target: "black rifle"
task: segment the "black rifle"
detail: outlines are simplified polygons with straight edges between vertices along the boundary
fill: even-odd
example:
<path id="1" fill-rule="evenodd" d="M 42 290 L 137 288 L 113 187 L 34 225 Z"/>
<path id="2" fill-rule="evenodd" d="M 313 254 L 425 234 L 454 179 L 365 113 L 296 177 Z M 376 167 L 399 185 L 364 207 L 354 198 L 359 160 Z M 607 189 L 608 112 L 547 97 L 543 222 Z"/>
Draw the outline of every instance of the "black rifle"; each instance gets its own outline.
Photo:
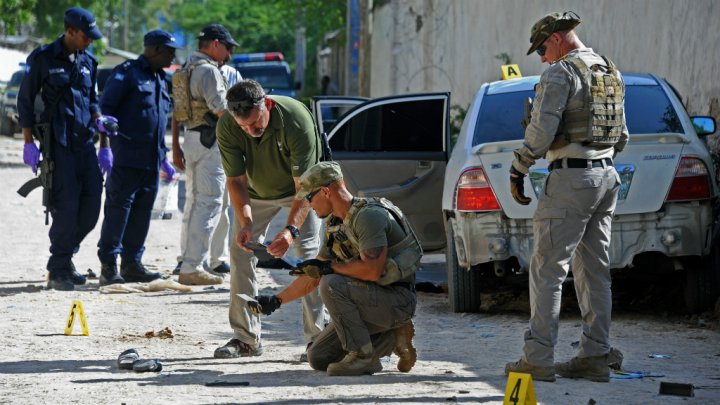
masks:
<path id="1" fill-rule="evenodd" d="M 76 50 L 75 57 L 75 63 L 70 74 L 70 79 L 66 85 L 57 93 L 54 100 L 46 106 L 47 116 L 46 122 L 35 124 L 32 129 L 32 134 L 41 144 L 40 150 L 43 158 L 38 166 L 39 171 L 39 175 L 23 184 L 17 191 L 22 197 L 26 197 L 34 189 L 41 186 L 43 187 L 43 195 L 42 204 L 45 208 L 45 224 L 49 226 L 49 215 L 55 212 L 55 206 L 52 198 L 53 182 L 53 176 L 55 168 L 53 159 L 52 146 L 54 140 L 52 127 L 54 115 L 61 99 L 77 78 L 79 55 Z"/>
<path id="2" fill-rule="evenodd" d="M 55 168 L 54 162 L 52 156 L 52 134 L 51 125 L 49 122 L 34 125 L 32 131 L 35 138 L 40 142 L 41 148 L 42 159 L 39 163 L 38 168 L 39 172 L 38 176 L 24 183 L 17 191 L 22 197 L 26 197 L 34 189 L 43 186 L 43 191 L 42 204 L 45 208 L 45 224 L 49 225 L 49 214 L 54 213 L 55 209 L 52 198 L 53 180 L 53 175 Z"/>

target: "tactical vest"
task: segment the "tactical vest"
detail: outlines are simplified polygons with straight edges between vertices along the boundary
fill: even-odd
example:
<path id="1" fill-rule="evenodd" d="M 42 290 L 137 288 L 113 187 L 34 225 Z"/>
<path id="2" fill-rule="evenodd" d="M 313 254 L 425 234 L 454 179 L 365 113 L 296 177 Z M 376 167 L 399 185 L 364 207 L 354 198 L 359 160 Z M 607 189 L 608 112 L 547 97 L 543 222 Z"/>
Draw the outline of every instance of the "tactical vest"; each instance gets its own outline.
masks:
<path id="1" fill-rule="evenodd" d="M 328 246 L 341 263 L 360 259 L 360 253 L 357 248 L 358 244 L 358 239 L 354 232 L 355 226 L 355 220 L 359 211 L 370 206 L 378 206 L 387 210 L 405 232 L 405 236 L 400 242 L 388 247 L 387 258 L 384 272 L 376 283 L 383 286 L 392 284 L 396 282 L 403 282 L 414 283 L 414 274 L 419 267 L 421 257 L 423 252 L 419 242 L 409 222 L 398 208 L 388 200 L 383 198 L 356 198 L 342 223 L 328 223 L 325 230 Z"/>
<path id="2" fill-rule="evenodd" d="M 188 63 L 181 69 L 175 72 L 172 77 L 173 91 L 173 101 L 174 103 L 173 116 L 178 122 L 186 122 L 189 128 L 194 128 L 201 125 L 207 125 L 204 117 L 205 113 L 210 111 L 205 100 L 201 99 L 194 99 L 191 94 L 190 85 L 191 76 L 194 69 L 203 64 L 211 64 L 207 59 L 199 59 L 192 63 Z"/>
<path id="3" fill-rule="evenodd" d="M 564 59 L 574 68 L 585 83 L 583 89 L 585 102 L 583 108 L 578 110 L 565 110 L 558 133 L 568 142 L 580 143 L 586 146 L 602 148 L 613 146 L 619 141 L 622 132 L 624 111 L 624 84 L 616 67 L 609 59 L 602 57 L 606 65 L 597 64 L 589 65 L 579 54 Z"/>

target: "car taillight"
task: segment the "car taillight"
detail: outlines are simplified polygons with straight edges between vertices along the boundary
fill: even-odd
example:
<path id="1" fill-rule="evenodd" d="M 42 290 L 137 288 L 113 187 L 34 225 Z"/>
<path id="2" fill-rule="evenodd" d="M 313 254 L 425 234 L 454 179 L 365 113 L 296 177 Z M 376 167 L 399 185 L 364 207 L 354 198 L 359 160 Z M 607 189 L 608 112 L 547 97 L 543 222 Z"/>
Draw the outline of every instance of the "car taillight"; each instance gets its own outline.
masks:
<path id="1" fill-rule="evenodd" d="M 500 210 L 500 206 L 494 193 L 488 182 L 483 170 L 480 168 L 473 168 L 463 172 L 457 184 L 455 196 L 455 204 L 458 211 L 493 211 Z"/>
<path id="2" fill-rule="evenodd" d="M 683 201 L 707 199 L 711 197 L 711 188 L 709 172 L 703 161 L 697 158 L 691 157 L 683 157 L 680 161 L 667 197 L 665 201 Z"/>

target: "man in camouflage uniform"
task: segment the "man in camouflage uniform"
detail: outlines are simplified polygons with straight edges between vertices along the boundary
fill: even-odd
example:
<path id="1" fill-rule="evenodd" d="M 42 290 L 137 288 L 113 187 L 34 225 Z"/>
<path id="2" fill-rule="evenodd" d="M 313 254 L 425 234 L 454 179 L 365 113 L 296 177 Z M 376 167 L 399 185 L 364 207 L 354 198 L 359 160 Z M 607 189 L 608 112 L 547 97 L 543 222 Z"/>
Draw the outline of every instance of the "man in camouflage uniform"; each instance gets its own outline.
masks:
<path id="1" fill-rule="evenodd" d="M 520 360 L 506 365 L 505 373 L 514 372 L 530 373 L 536 380 L 555 381 L 555 375 L 609 382 L 609 333 L 611 310 L 611 280 L 609 268 L 609 253 L 612 219 L 621 180 L 613 166 L 612 157 L 623 149 L 628 139 L 624 113 L 624 83 L 613 63 L 584 46 L 573 29 L 581 22 L 574 12 L 548 14 L 532 27 L 529 54 L 536 50 L 542 61 L 551 64 L 541 77 L 536 92 L 531 119 L 526 129 L 523 146 L 516 151 L 511 170 L 511 192 L 518 204 L 527 205 L 531 200 L 524 195 L 524 178 L 535 161 L 544 157 L 550 162 L 550 173 L 533 218 L 534 251 L 530 266 L 530 295 L 531 315 L 529 329 L 525 334 L 524 353 Z M 570 270 L 571 260 L 575 287 L 582 316 L 582 331 L 578 355 L 566 363 L 554 363 L 554 348 L 557 340 L 562 284 Z"/>
<path id="2" fill-rule="evenodd" d="M 317 259 L 306 260 L 298 265 L 299 270 L 290 273 L 301 275 L 277 295 L 256 297 L 258 303 L 248 303 L 254 312 L 269 315 L 282 304 L 299 298 L 319 287 L 322 298 L 330 314 L 331 322 L 318 336 L 308 350 L 308 360 L 313 369 L 324 371 L 329 375 L 355 375 L 372 374 L 383 369 L 379 359 L 394 351 L 400 359 L 396 367 L 402 372 L 409 372 L 416 360 L 416 351 L 412 344 L 414 329 L 412 321 L 416 306 L 415 281 L 414 273 L 419 265 L 422 249 L 409 223 L 398 208 L 385 199 L 356 199 L 345 186 L 339 165 L 334 162 L 320 162 L 307 170 L 300 178 L 300 189 L 295 199 L 308 201 L 319 217 L 325 218 L 325 238 Z"/>

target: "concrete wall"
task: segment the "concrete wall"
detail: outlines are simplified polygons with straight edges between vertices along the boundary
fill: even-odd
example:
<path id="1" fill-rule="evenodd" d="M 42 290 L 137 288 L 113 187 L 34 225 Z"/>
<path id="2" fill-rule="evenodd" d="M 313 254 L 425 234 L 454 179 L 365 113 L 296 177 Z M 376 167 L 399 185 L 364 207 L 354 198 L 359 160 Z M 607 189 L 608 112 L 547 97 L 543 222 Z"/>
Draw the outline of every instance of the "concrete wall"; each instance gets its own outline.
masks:
<path id="1" fill-rule="evenodd" d="M 370 52 L 370 97 L 426 91 L 452 91 L 452 103 L 466 108 L 481 83 L 500 79 L 502 61 L 495 56 L 505 53 L 519 66 L 524 76 L 539 74 L 545 69 L 537 55 L 526 56 L 531 25 L 548 12 L 573 10 L 584 20 L 577 28 L 580 39 L 588 46 L 612 59 L 622 71 L 652 72 L 668 79 L 682 95 L 691 114 L 711 114 L 720 120 L 720 0 L 602 0 L 588 1 L 550 0 L 541 2 L 532 0 L 375 0 L 369 20 Z"/>

